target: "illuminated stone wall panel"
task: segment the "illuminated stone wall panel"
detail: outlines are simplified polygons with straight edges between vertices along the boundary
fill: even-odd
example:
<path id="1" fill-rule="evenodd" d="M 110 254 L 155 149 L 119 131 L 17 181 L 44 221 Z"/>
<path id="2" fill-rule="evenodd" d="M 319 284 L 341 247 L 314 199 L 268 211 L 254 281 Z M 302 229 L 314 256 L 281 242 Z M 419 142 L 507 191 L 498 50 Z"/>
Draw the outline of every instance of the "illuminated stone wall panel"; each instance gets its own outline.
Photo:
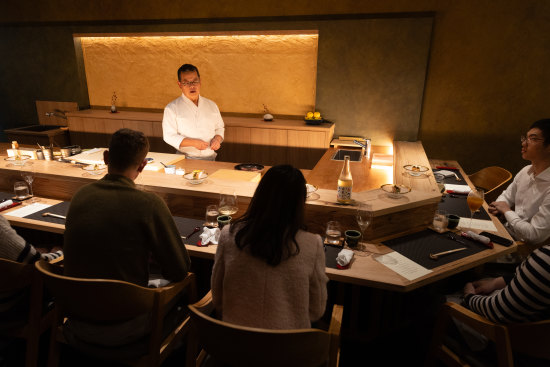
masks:
<path id="1" fill-rule="evenodd" d="M 181 92 L 177 85 L 177 70 L 183 63 L 192 63 L 200 69 L 202 85 L 201 94 L 215 101 L 222 112 L 251 113 L 263 113 L 263 104 L 267 105 L 272 114 L 299 115 L 314 109 L 315 101 L 318 36 L 313 34 L 301 35 L 244 35 L 178 36 L 104 37 L 82 37 L 81 41 L 91 106 L 110 106 L 113 92 L 117 94 L 117 107 L 164 108 L 167 103 L 179 96 Z"/>

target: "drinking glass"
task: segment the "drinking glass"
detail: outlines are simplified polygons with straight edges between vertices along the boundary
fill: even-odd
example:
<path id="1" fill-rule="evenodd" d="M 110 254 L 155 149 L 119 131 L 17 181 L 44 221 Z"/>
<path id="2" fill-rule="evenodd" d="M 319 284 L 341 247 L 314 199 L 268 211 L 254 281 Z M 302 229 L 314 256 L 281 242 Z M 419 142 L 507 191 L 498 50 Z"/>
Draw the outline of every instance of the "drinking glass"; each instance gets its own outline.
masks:
<path id="1" fill-rule="evenodd" d="M 373 219 L 373 213 L 371 204 L 360 203 L 358 209 L 356 213 L 356 220 L 360 228 L 364 240 L 365 235 L 365 231 L 372 225 Z M 357 250 L 364 252 L 366 252 L 366 245 L 360 242 L 357 247 Z"/>
<path id="2" fill-rule="evenodd" d="M 226 190 L 221 192 L 220 197 L 219 206 L 218 210 L 220 214 L 227 215 L 231 215 L 235 214 L 238 210 L 238 205 L 237 196 L 235 192 Z"/>
<path id="3" fill-rule="evenodd" d="M 328 223 L 327 221 L 326 234 L 326 243 L 334 245 L 340 245 L 341 231 L 340 223 L 337 221 L 329 221 Z"/>
<path id="4" fill-rule="evenodd" d="M 33 190 L 32 186 L 35 176 L 34 168 L 32 164 L 29 169 L 30 170 L 21 170 L 21 175 L 28 185 L 29 190 L 32 197 L 29 201 L 29 202 L 33 203 L 39 201 L 39 199 L 35 198 L 33 194 Z"/>
<path id="5" fill-rule="evenodd" d="M 448 222 L 447 219 L 447 213 L 443 210 L 436 210 L 433 221 L 433 225 L 434 229 L 441 233 L 441 232 L 445 231 Z"/>
<path id="6" fill-rule="evenodd" d="M 482 205 L 484 201 L 484 190 L 479 188 L 474 188 L 476 189 L 472 189 L 468 195 L 467 199 L 467 203 L 471 213 L 470 229 L 471 228 L 473 220 L 473 215 Z"/>
<path id="7" fill-rule="evenodd" d="M 216 205 L 208 205 L 206 209 L 206 216 L 205 225 L 208 227 L 217 227 L 218 225 L 217 218 L 219 215 L 218 206 Z"/>
<path id="8" fill-rule="evenodd" d="M 14 184 L 14 193 L 17 200 L 23 200 L 29 196 L 29 188 L 26 182 L 22 181 L 16 181 Z"/>

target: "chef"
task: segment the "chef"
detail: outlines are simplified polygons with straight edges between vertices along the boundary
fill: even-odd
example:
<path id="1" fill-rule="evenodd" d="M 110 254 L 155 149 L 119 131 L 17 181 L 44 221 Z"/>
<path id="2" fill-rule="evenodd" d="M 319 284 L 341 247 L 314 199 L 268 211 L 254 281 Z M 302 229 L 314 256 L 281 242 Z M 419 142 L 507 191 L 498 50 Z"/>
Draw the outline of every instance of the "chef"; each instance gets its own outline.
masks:
<path id="1" fill-rule="evenodd" d="M 215 160 L 216 152 L 221 146 L 224 135 L 224 123 L 217 105 L 212 101 L 200 95 L 201 84 L 199 71 L 194 65 L 184 64 L 178 70 L 178 85 L 183 94 L 165 107 L 162 125 L 164 141 L 191 159 Z"/>

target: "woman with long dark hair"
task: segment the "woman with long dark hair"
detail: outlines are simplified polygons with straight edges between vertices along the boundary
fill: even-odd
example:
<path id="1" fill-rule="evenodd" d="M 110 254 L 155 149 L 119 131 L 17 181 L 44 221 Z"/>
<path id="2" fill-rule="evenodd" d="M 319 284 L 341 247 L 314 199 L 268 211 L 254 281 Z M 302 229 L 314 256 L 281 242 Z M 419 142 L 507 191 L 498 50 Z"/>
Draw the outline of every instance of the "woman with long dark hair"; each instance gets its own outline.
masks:
<path id="1" fill-rule="evenodd" d="M 277 329 L 310 328 L 311 322 L 320 318 L 324 313 L 327 298 L 324 249 L 320 236 L 304 231 L 304 216 L 306 195 L 305 178 L 299 170 L 289 165 L 279 165 L 268 170 L 260 182 L 245 214 L 228 227 L 223 228 L 216 254 L 212 277 L 212 294 L 214 306 L 224 321 L 246 326 Z"/>

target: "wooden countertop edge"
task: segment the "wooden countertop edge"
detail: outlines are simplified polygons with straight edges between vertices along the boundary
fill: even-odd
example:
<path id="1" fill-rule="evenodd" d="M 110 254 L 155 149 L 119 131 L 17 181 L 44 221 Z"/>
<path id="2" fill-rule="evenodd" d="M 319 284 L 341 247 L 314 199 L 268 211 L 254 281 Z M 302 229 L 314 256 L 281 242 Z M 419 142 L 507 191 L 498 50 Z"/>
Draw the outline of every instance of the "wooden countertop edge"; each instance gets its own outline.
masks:
<path id="1" fill-rule="evenodd" d="M 325 123 L 318 125 L 307 125 L 304 120 L 294 119 L 275 118 L 273 121 L 265 121 L 260 118 L 254 117 L 222 116 L 226 127 L 249 127 L 271 129 L 287 129 L 291 128 L 296 130 L 313 131 L 329 131 L 335 127 L 334 123 Z M 147 121 L 155 123 L 162 123 L 163 112 L 157 112 L 121 111 L 112 114 L 109 110 L 88 109 L 79 111 L 68 112 L 65 114 L 69 117 L 99 118 L 117 120 L 128 120 Z"/>

